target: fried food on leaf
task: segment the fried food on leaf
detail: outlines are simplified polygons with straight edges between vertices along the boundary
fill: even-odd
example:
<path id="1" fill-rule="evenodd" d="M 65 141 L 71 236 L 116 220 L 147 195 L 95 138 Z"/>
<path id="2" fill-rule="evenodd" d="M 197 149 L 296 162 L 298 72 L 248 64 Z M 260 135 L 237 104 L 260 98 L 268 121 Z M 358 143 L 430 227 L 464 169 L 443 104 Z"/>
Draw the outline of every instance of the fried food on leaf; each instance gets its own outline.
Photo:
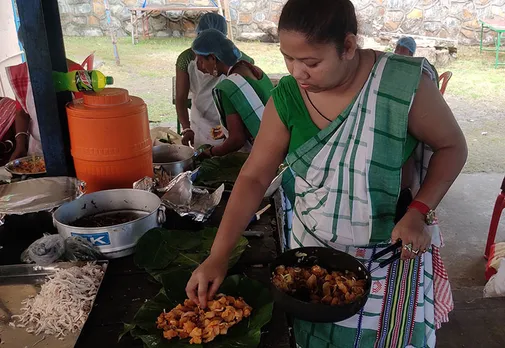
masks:
<path id="1" fill-rule="evenodd" d="M 169 312 L 164 312 L 159 315 L 156 322 L 157 328 L 163 330 L 163 337 L 169 340 L 178 337 L 182 339 L 190 337 L 190 344 L 196 344 L 207 343 L 214 340 L 219 335 L 226 335 L 229 328 L 251 315 L 252 309 L 243 299 L 219 294 L 215 299 L 208 302 L 208 308 L 204 309 L 199 308 L 193 301 L 186 299 L 183 305 L 179 304 Z"/>

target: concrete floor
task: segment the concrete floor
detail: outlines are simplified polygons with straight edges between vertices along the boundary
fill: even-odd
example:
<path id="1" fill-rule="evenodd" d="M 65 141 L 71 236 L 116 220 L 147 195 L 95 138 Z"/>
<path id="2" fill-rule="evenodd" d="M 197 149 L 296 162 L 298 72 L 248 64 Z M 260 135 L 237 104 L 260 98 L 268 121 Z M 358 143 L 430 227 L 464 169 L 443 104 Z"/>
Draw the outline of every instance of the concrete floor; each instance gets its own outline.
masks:
<path id="1" fill-rule="evenodd" d="M 437 347 L 444 348 L 469 347 L 467 348 L 482 347 L 492 348 L 505 347 L 505 298 L 489 299 L 482 299 L 482 291 L 486 282 L 484 277 L 485 263 L 483 256 L 492 210 L 503 179 L 503 174 L 461 174 L 437 210 L 445 244 L 442 254 L 451 282 L 455 304 L 455 308 L 450 317 L 450 323 L 444 324 L 437 334 Z M 496 241 L 505 241 L 505 218 L 502 219 Z"/>

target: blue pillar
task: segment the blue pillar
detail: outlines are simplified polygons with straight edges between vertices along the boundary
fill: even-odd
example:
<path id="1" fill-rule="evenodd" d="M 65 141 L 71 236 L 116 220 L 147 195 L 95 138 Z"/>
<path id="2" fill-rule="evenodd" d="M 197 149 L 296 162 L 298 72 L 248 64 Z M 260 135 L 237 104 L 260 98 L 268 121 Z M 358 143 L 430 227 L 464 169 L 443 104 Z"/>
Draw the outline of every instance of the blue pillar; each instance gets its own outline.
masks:
<path id="1" fill-rule="evenodd" d="M 52 80 L 52 70 L 66 72 L 67 70 L 62 31 L 57 0 L 17 0 L 16 3 L 24 42 L 24 46 L 30 77 L 44 155 L 48 176 L 71 176 L 75 174 L 72 158 L 70 154 L 70 145 L 65 104 L 72 99 L 70 92 L 63 92 L 56 95 Z"/>
<path id="2" fill-rule="evenodd" d="M 17 0 L 11 0 L 12 4 L 13 13 L 14 15 L 14 19 L 16 30 L 19 28 L 19 17 L 17 12 L 16 1 Z M 25 62 L 26 60 L 23 47 L 22 46 L 20 42 L 18 42 L 19 47 L 20 51 L 23 51 L 22 57 L 22 61 Z"/>

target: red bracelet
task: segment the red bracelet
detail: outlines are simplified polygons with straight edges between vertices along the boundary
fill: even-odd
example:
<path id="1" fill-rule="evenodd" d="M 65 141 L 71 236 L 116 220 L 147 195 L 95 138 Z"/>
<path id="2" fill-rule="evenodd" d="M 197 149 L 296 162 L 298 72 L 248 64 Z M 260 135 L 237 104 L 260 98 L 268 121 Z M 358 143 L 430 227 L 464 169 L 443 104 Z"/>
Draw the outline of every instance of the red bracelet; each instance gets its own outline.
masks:
<path id="1" fill-rule="evenodd" d="M 419 201 L 413 200 L 415 201 L 412 201 L 408 208 L 418 210 L 421 214 L 425 216 L 428 215 L 431 210 L 430 207 L 423 203 Z"/>

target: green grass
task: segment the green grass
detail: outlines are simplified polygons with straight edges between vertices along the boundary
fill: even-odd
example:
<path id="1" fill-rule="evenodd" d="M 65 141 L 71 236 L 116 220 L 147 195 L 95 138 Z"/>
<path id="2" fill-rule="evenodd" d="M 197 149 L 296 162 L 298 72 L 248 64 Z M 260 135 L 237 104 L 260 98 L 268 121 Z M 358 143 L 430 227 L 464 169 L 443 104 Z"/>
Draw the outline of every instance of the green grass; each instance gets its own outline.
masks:
<path id="1" fill-rule="evenodd" d="M 175 123 L 176 119 L 175 107 L 172 103 L 172 76 L 175 76 L 175 63 L 178 56 L 182 51 L 190 47 L 192 40 L 184 38 L 180 39 L 169 38 L 142 40 L 136 45 L 132 45 L 130 38 L 120 38 L 117 45 L 119 53 L 121 65 L 116 67 L 110 38 L 104 37 L 65 37 L 65 45 L 67 57 L 80 63 L 93 51 L 95 51 L 95 64 L 104 63 L 97 69 L 105 74 L 113 76 L 115 81 L 114 86 L 127 89 L 131 95 L 141 97 L 147 103 L 150 122 L 164 122 Z M 262 67 L 266 73 L 283 73 L 287 72 L 277 44 L 243 43 L 238 42 L 238 47 L 256 60 L 257 65 Z"/>
<path id="2" fill-rule="evenodd" d="M 502 118 L 505 108 L 505 66 L 494 68 L 495 56 L 494 52 L 484 51 L 480 53 L 478 47 L 459 47 L 457 59 L 444 69 L 440 68 L 439 73 L 448 70 L 453 71 L 453 76 L 448 85 L 446 95 L 466 138 L 469 150 L 468 159 L 464 169 L 465 173 L 486 172 L 505 172 L 505 162 L 503 158 L 505 151 L 505 123 Z M 500 60 L 505 62 L 505 54 L 500 54 Z"/>
<path id="3" fill-rule="evenodd" d="M 122 66 L 116 67 L 110 39 L 106 37 L 89 37 L 85 38 L 77 37 L 65 37 L 65 45 L 68 57 L 80 63 L 90 52 L 95 51 L 96 59 L 105 64 L 98 69 L 107 74 L 112 75 L 115 79 L 115 86 L 128 89 L 130 93 L 144 99 L 148 105 L 150 120 L 155 121 L 175 121 L 175 108 L 172 104 L 172 78 L 175 74 L 175 61 L 180 53 L 191 45 L 192 40 L 184 38 L 179 39 L 169 38 L 142 40 L 136 45 L 132 45 L 130 38 L 120 38 L 117 45 Z M 472 100 L 488 101 L 505 100 L 505 68 L 494 69 L 494 52 L 479 53 L 478 47 L 459 47 L 458 58 L 446 67 L 439 68 L 440 72 L 451 69 L 453 76 L 446 93 Z M 249 43 L 237 42 L 239 48 L 255 59 L 258 66 L 262 68 L 266 73 L 287 73 L 286 68 L 277 44 Z M 501 58 L 505 60 L 505 54 Z"/>
<path id="4" fill-rule="evenodd" d="M 505 100 L 505 67 L 494 68 L 495 56 L 494 52 L 485 51 L 480 54 L 478 47 L 465 47 L 463 46 L 458 48 L 458 52 L 457 59 L 452 62 L 447 67 L 439 68 L 439 73 L 448 70 L 453 71 L 453 76 L 448 86 L 447 93 L 472 100 L 487 101 L 491 102 L 501 100 Z M 501 54 L 501 60 L 505 62 L 505 54 Z"/>
<path id="5" fill-rule="evenodd" d="M 478 47 L 459 47 L 457 59 L 447 66 L 438 68 L 440 73 L 449 70 L 454 73 L 446 92 L 446 96 L 466 136 L 469 147 L 469 159 L 465 168 L 465 172 L 492 171 L 505 172 L 505 162 L 502 155 L 505 151 L 505 124 L 501 116 L 505 107 L 505 67 L 494 69 L 494 52 L 484 52 L 480 55 Z M 143 98 L 147 105 L 151 122 L 167 122 L 173 125 L 176 120 L 175 108 L 172 102 L 172 76 L 175 76 L 175 63 L 179 54 L 191 45 L 192 39 L 177 39 L 169 38 L 142 40 L 136 45 L 132 45 L 129 38 L 118 39 L 118 49 L 122 65 L 116 67 L 111 44 L 109 37 L 100 37 L 96 38 L 66 37 L 65 42 L 67 57 L 81 63 L 90 52 L 95 51 L 96 63 L 104 63 L 97 68 L 104 73 L 113 76 L 115 80 L 114 86 L 125 88 L 133 95 Z M 237 42 L 237 47 L 255 59 L 257 65 L 270 74 L 287 72 L 278 44 L 250 43 Z M 505 53 L 500 57 L 505 62 Z M 486 137 L 480 134 L 488 131 Z"/>

